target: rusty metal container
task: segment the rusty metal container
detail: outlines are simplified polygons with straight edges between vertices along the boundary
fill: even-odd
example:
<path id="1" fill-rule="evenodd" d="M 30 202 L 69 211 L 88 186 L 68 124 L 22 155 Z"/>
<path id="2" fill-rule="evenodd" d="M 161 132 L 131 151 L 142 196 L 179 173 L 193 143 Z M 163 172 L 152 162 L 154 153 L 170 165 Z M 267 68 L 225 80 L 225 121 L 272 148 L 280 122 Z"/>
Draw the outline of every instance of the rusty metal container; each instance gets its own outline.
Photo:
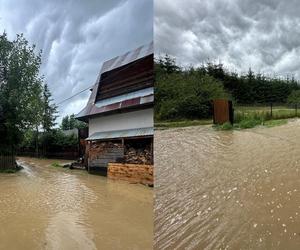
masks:
<path id="1" fill-rule="evenodd" d="M 226 122 L 231 122 L 229 123 L 233 124 L 233 108 L 232 101 L 224 99 L 217 99 L 213 100 L 213 120 L 214 124 L 222 124 Z"/>

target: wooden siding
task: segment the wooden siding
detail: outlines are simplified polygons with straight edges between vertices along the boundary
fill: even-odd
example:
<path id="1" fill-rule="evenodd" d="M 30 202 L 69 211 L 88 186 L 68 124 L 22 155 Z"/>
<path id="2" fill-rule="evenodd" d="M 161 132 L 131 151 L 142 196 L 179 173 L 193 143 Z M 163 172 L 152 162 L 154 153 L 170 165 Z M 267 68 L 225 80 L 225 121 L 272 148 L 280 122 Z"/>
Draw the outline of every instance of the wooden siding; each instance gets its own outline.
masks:
<path id="1" fill-rule="evenodd" d="M 114 70 L 102 74 L 97 94 L 96 101 L 119 95 L 154 86 L 154 63 L 153 54 L 146 57 Z"/>
<path id="2" fill-rule="evenodd" d="M 92 159 L 90 159 L 89 164 L 90 167 L 107 167 L 109 162 L 115 162 L 118 160 L 116 159 L 123 158 L 124 156 L 124 149 L 122 148 L 115 148 L 117 149 L 112 148 L 108 148 L 103 152 L 99 153 L 99 154 L 96 158 Z"/>

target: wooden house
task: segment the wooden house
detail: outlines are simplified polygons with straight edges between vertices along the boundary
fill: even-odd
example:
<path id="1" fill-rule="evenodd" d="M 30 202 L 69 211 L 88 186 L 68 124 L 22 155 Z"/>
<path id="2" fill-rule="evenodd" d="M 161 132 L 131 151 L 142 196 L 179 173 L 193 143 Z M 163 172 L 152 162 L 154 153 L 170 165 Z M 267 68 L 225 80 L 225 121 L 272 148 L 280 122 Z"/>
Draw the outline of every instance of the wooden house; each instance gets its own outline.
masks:
<path id="1" fill-rule="evenodd" d="M 86 106 L 75 118 L 88 123 L 89 134 L 87 139 L 86 159 L 89 172 L 106 174 L 109 163 L 153 164 L 153 116 L 154 94 L 154 71 L 153 42 L 107 61 L 103 63 L 102 68 L 95 84 L 91 90 L 92 91 L 88 102 Z"/>

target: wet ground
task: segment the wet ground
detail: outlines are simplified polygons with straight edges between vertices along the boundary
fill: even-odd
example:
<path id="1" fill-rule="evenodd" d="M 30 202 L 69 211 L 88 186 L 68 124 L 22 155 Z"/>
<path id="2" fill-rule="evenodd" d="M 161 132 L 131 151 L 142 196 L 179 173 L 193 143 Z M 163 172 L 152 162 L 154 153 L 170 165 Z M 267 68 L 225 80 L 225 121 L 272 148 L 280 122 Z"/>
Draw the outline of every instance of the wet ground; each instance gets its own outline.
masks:
<path id="1" fill-rule="evenodd" d="M 155 249 L 300 249 L 300 120 L 295 120 L 285 125 L 271 128 L 259 128 L 237 131 L 216 131 L 210 126 L 203 126 L 156 131 L 155 138 L 155 162 L 156 166 L 155 179 Z"/>
<path id="2" fill-rule="evenodd" d="M 90 175 L 82 170 L 72 170 L 52 167 L 48 165 L 56 161 L 50 160 L 39 160 L 27 158 L 20 158 L 19 160 L 25 168 L 16 174 L 0 174 L 0 249 L 73 249 L 152 249 L 153 243 L 153 189 L 139 185 L 134 185 L 123 182 L 111 181 L 104 177 Z"/>

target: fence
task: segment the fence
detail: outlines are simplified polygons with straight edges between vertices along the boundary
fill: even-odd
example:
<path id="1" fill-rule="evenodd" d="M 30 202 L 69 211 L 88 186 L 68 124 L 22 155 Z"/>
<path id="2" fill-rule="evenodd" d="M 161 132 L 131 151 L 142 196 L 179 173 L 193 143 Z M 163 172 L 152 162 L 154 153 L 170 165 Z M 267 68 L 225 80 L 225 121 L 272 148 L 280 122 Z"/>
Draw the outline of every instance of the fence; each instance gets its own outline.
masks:
<path id="1" fill-rule="evenodd" d="M 36 154 L 35 149 L 20 149 L 17 151 L 17 155 L 20 156 L 35 157 L 56 158 L 61 159 L 74 160 L 78 158 L 79 156 L 78 148 L 73 148 L 66 150 L 67 149 L 62 149 L 57 151 L 53 151 L 47 150 L 49 151 L 43 152 L 41 149 L 38 154 L 39 155 Z"/>
<path id="2" fill-rule="evenodd" d="M 15 156 L 13 155 L 0 155 L 0 171 L 1 169 L 4 170 L 14 168 L 16 166 L 15 161 Z"/>
<path id="3" fill-rule="evenodd" d="M 258 105 L 248 105 L 250 106 L 242 105 L 235 105 L 234 108 L 234 112 L 235 122 L 239 122 L 239 120 L 247 118 L 252 118 L 265 120 L 276 119 L 284 119 L 289 118 L 300 117 L 300 111 L 298 111 L 298 107 L 296 106 L 284 104 L 262 104 Z"/>

